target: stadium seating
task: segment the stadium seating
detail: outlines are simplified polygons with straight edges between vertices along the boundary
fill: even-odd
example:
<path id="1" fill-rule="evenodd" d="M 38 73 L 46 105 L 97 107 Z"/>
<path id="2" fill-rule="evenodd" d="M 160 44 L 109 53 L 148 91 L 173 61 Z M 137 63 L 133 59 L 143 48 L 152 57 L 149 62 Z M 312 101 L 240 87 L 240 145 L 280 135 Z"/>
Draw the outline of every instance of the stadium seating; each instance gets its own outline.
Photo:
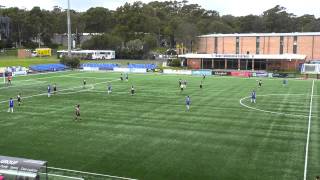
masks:
<path id="1" fill-rule="evenodd" d="M 113 68 L 120 66 L 117 64 L 103 64 L 99 63 L 101 64 L 97 63 L 84 63 L 86 64 L 81 64 L 81 68 L 86 67 L 98 67 L 100 71 L 101 70 L 113 70 Z"/>
<path id="2" fill-rule="evenodd" d="M 129 64 L 128 67 L 129 68 L 144 69 L 156 69 L 157 67 L 157 65 L 153 64 Z"/>
<path id="3" fill-rule="evenodd" d="M 65 65 L 61 64 L 42 64 L 38 65 L 33 65 L 29 67 L 31 70 L 36 71 L 61 71 L 66 69 L 67 67 Z"/>

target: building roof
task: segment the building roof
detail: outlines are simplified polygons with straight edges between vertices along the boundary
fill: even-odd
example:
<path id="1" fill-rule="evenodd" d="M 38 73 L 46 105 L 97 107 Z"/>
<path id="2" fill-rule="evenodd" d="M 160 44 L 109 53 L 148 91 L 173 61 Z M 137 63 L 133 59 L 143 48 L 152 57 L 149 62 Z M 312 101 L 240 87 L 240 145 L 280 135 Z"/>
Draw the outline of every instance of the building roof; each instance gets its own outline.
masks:
<path id="1" fill-rule="evenodd" d="M 305 60 L 307 56 L 306 55 L 296 54 L 254 54 L 256 55 L 251 54 L 247 55 L 249 54 L 183 54 L 185 55 L 180 55 L 178 56 L 182 58 L 193 59 L 259 59 L 278 60 Z"/>
<path id="2" fill-rule="evenodd" d="M 293 32 L 289 33 L 243 33 L 225 34 L 220 34 L 222 33 L 216 34 L 212 34 L 197 36 L 200 37 L 258 37 L 263 37 L 280 36 L 320 36 L 320 32 Z"/>

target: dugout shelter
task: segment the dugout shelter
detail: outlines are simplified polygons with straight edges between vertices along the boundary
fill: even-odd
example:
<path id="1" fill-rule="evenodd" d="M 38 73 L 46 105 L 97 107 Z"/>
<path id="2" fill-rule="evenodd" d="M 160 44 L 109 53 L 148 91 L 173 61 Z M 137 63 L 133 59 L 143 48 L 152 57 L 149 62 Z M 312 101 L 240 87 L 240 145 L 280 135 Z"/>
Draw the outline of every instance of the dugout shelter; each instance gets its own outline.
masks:
<path id="1" fill-rule="evenodd" d="M 4 156 L 0 156 L 0 173 L 5 179 L 14 180 L 48 180 L 47 162 L 45 161 L 35 160 L 20 158 L 10 157 Z"/>

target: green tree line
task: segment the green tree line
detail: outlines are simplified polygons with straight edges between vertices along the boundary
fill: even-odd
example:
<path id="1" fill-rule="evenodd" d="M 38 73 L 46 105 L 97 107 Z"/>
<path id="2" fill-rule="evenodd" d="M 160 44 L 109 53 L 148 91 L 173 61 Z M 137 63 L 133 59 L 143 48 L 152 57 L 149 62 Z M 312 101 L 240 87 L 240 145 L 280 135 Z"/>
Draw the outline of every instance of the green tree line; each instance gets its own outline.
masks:
<path id="1" fill-rule="evenodd" d="M 167 1 L 163 2 L 155 1 L 148 3 L 143 3 L 139 1 L 132 3 L 126 3 L 115 10 L 110 10 L 103 7 L 99 7 L 91 8 L 84 12 L 71 11 L 72 29 L 72 33 L 101 33 L 83 44 L 83 48 L 96 49 L 114 49 L 121 52 L 124 57 L 134 54 L 144 55 L 151 50 L 158 48 L 172 48 L 179 44 L 183 44 L 190 52 L 196 44 L 196 36 L 204 34 L 215 33 L 247 33 L 254 32 L 258 33 L 267 32 L 313 32 L 320 31 L 320 18 L 316 18 L 314 15 L 306 14 L 302 16 L 297 16 L 291 13 L 287 12 L 286 8 L 278 5 L 258 15 L 237 16 L 229 15 L 220 15 L 216 10 L 208 10 L 197 4 L 191 4 L 184 0 L 182 1 Z M 67 28 L 66 17 L 66 10 L 56 7 L 51 10 L 45 10 L 35 6 L 32 10 L 27 10 L 16 8 L 8 8 L 0 9 L 0 16 L 7 16 L 11 18 L 11 33 L 10 44 L 27 47 L 34 45 L 33 40 L 40 37 L 43 42 L 46 46 L 52 46 L 51 39 L 55 33 L 66 33 Z"/>

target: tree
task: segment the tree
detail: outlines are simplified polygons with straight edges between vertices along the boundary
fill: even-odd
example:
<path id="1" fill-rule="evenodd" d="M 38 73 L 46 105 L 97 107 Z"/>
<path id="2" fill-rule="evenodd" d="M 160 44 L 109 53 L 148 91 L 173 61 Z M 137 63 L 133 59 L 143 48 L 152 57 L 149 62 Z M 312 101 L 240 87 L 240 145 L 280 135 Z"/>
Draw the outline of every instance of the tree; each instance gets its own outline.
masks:
<path id="1" fill-rule="evenodd" d="M 243 33 L 253 33 L 253 32 L 257 33 L 261 32 L 265 32 L 266 28 L 264 24 L 263 19 L 261 16 L 249 15 L 247 16 L 239 17 L 239 31 Z"/>
<path id="2" fill-rule="evenodd" d="M 76 57 L 71 57 L 65 56 L 61 58 L 60 63 L 65 65 L 69 67 L 70 68 L 79 68 L 80 64 L 80 59 Z"/>
<path id="3" fill-rule="evenodd" d="M 286 8 L 278 5 L 268 10 L 263 13 L 264 22 L 266 27 L 266 31 L 269 32 L 294 32 L 295 30 L 293 21 L 294 15 L 286 12 Z"/>
<path id="4" fill-rule="evenodd" d="M 156 48 L 157 46 L 158 48 L 158 42 L 156 37 L 157 36 L 152 34 L 148 34 L 143 38 L 143 42 L 144 52 L 146 53 Z"/>
<path id="5" fill-rule="evenodd" d="M 91 39 L 84 42 L 82 46 L 84 50 L 85 49 L 108 49 L 117 50 L 121 49 L 122 39 L 117 36 L 116 36 L 109 34 L 102 34 L 104 35 L 99 35 L 95 36 Z"/>
<path id="6" fill-rule="evenodd" d="M 97 7 L 95 8 L 91 8 L 86 11 L 82 16 L 83 21 L 84 19 L 85 27 L 85 31 L 90 33 L 94 33 L 111 32 L 112 29 L 114 25 L 115 21 L 113 17 L 112 12 L 105 8 L 101 7 Z"/>
<path id="7" fill-rule="evenodd" d="M 196 36 L 199 35 L 198 29 L 197 29 L 195 24 L 186 22 L 187 23 L 181 23 L 178 27 L 176 33 L 176 38 L 178 43 L 183 43 L 186 48 L 187 46 L 187 49 L 193 50 L 193 42 L 196 42 Z"/>

